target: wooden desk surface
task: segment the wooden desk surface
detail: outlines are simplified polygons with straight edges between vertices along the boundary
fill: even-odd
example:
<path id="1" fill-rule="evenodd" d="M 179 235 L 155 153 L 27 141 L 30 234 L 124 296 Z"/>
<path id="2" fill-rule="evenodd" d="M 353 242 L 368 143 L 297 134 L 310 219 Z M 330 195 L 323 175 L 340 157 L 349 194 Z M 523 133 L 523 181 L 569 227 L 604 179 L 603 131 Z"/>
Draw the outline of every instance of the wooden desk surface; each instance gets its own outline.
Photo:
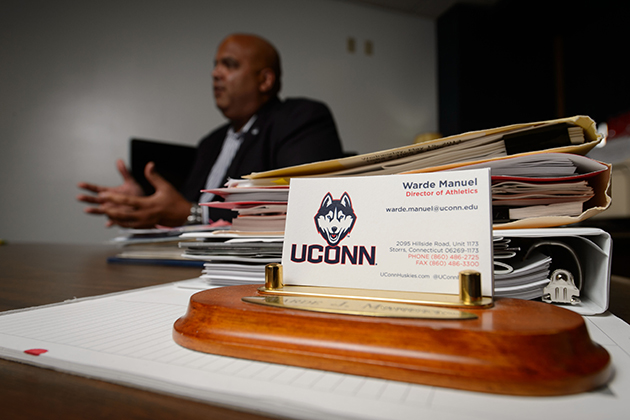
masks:
<path id="1" fill-rule="evenodd" d="M 205 418 L 238 419 L 265 419 L 269 417 L 222 408 L 179 398 L 58 372 L 0 359 L 0 404 L 3 419 L 63 417 L 67 419 L 104 418 L 198 419 Z M 198 277 L 200 268 L 106 264 L 106 257 L 116 254 L 116 248 L 106 246 L 25 244 L 0 245 L 0 311 L 22 308 L 60 302 L 69 299 L 98 295 Z M 611 283 L 610 311 L 630 323 L 630 278 L 613 276 Z"/>
<path id="2" fill-rule="evenodd" d="M 268 419 L 263 416 L 231 410 L 202 403 L 54 371 L 0 359 L 0 397 L 1 417 L 6 419 L 33 418 L 96 419 L 105 418 L 198 419 L 210 418 L 233 419 Z M 116 247 L 81 245 L 8 244 L 0 246 L 0 311 L 22 308 L 60 302 L 69 299 L 98 295 L 199 277 L 201 268 L 106 264 L 106 257 L 116 254 Z"/>

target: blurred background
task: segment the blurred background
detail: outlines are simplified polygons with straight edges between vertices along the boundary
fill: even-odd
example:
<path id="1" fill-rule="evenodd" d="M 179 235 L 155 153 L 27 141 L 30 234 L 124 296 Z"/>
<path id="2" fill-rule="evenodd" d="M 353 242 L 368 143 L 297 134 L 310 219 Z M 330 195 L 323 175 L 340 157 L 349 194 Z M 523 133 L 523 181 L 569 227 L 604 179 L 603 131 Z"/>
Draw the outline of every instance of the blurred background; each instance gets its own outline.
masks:
<path id="1" fill-rule="evenodd" d="M 615 153 L 601 154 L 602 159 L 625 161 L 627 133 L 617 123 L 630 110 L 628 78 L 622 64 L 629 35 L 625 27 L 629 6 L 623 2 L 582 0 L 549 2 L 516 0 L 464 2 L 431 0 L 265 0 L 82 0 L 4 0 L 0 6 L 0 233 L 3 240 L 60 243 L 101 243 L 119 234 L 115 229 L 106 229 L 104 219 L 83 214 L 83 206 L 75 201 L 79 180 L 116 186 L 120 180 L 113 164 L 118 157 L 128 160 L 130 138 L 137 137 L 192 145 L 225 120 L 213 105 L 211 75 L 215 47 L 231 32 L 257 33 L 274 43 L 282 55 L 284 72 L 282 97 L 305 96 L 327 102 L 335 117 L 346 151 L 363 153 L 411 144 L 417 136 L 434 133 L 445 135 L 509 124 L 585 114 L 602 123 L 612 121 L 617 130 L 607 143 L 621 145 Z M 626 218 L 625 206 L 617 218 Z"/>

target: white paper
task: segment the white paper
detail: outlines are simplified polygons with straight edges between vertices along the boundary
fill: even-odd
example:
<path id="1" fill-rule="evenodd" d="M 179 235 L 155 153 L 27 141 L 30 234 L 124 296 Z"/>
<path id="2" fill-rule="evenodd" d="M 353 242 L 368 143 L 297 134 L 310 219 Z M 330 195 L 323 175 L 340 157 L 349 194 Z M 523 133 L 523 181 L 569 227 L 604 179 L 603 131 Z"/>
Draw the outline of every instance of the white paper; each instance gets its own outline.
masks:
<path id="1" fill-rule="evenodd" d="M 592 338 L 610 352 L 615 373 L 606 387 L 592 392 L 560 397 L 515 397 L 469 392 L 239 359 L 196 352 L 179 346 L 172 339 L 173 322 L 185 313 L 190 295 L 206 284 L 201 279 L 172 284 L 0 314 L 0 357 L 12 360 L 211 403 L 287 418 L 312 420 L 331 419 L 396 420 L 435 419 L 518 420 L 535 419 L 624 419 L 630 409 L 630 325 L 610 314 L 588 318 L 587 325 Z M 45 354 L 37 356 L 26 354 L 25 349 L 47 349 Z"/>

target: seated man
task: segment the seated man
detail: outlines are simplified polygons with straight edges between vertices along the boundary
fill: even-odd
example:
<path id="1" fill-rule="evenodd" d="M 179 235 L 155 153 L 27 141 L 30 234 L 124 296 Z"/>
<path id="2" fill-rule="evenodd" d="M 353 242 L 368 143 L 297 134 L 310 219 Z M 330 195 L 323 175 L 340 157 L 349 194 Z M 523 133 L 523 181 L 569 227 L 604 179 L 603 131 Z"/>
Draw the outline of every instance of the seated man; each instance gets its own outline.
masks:
<path id="1" fill-rule="evenodd" d="M 305 163 L 342 157 L 341 144 L 333 118 L 328 108 L 322 103 L 304 99 L 289 99 L 282 101 L 278 97 L 281 85 L 280 57 L 274 47 L 264 39 L 253 35 L 232 34 L 219 45 L 212 74 L 215 103 L 229 122 L 202 139 L 198 147 L 197 156 L 189 177 L 180 192 L 157 173 L 152 162 L 145 166 L 145 175 L 156 190 L 151 196 L 142 196 L 142 191 L 121 160 L 116 163 L 124 183 L 116 187 L 107 187 L 81 182 L 78 186 L 97 195 L 81 194 L 76 198 L 80 201 L 96 205 L 85 208 L 87 213 L 108 216 L 108 226 L 116 225 L 135 228 L 152 227 L 156 225 L 179 226 L 189 222 L 200 222 L 198 202 L 210 201 L 216 198 L 209 194 L 201 195 L 200 190 L 221 187 L 228 178 L 238 178 L 253 172 L 258 172 Z M 211 209 L 202 222 L 233 218 L 231 212 Z"/>

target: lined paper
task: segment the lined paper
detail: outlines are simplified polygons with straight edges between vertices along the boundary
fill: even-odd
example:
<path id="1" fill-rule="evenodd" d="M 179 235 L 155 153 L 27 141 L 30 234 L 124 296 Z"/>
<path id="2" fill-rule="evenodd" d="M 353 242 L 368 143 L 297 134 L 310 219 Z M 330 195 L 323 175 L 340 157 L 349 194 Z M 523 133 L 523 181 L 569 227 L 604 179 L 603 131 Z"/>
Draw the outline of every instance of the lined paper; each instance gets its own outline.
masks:
<path id="1" fill-rule="evenodd" d="M 202 353 L 183 348 L 172 340 L 173 323 L 185 313 L 189 297 L 205 284 L 198 279 L 139 290 L 0 314 L 0 357 L 63 370 L 77 374 L 214 403 L 224 404 L 247 410 L 255 409 L 270 414 L 303 419 L 340 418 L 373 419 L 417 419 L 429 415 L 431 419 L 450 418 L 477 419 L 524 419 L 539 411 L 539 418 L 555 418 L 569 411 L 575 419 L 591 411 L 586 407 L 597 407 L 599 417 L 614 418 L 630 408 L 630 326 L 612 315 L 588 318 L 588 326 L 594 339 L 604 345 L 611 354 L 617 373 L 604 392 L 592 392 L 570 397 L 522 398 L 467 392 L 239 359 Z M 23 353 L 30 349 L 44 349 L 48 351 L 38 356 Z"/>

